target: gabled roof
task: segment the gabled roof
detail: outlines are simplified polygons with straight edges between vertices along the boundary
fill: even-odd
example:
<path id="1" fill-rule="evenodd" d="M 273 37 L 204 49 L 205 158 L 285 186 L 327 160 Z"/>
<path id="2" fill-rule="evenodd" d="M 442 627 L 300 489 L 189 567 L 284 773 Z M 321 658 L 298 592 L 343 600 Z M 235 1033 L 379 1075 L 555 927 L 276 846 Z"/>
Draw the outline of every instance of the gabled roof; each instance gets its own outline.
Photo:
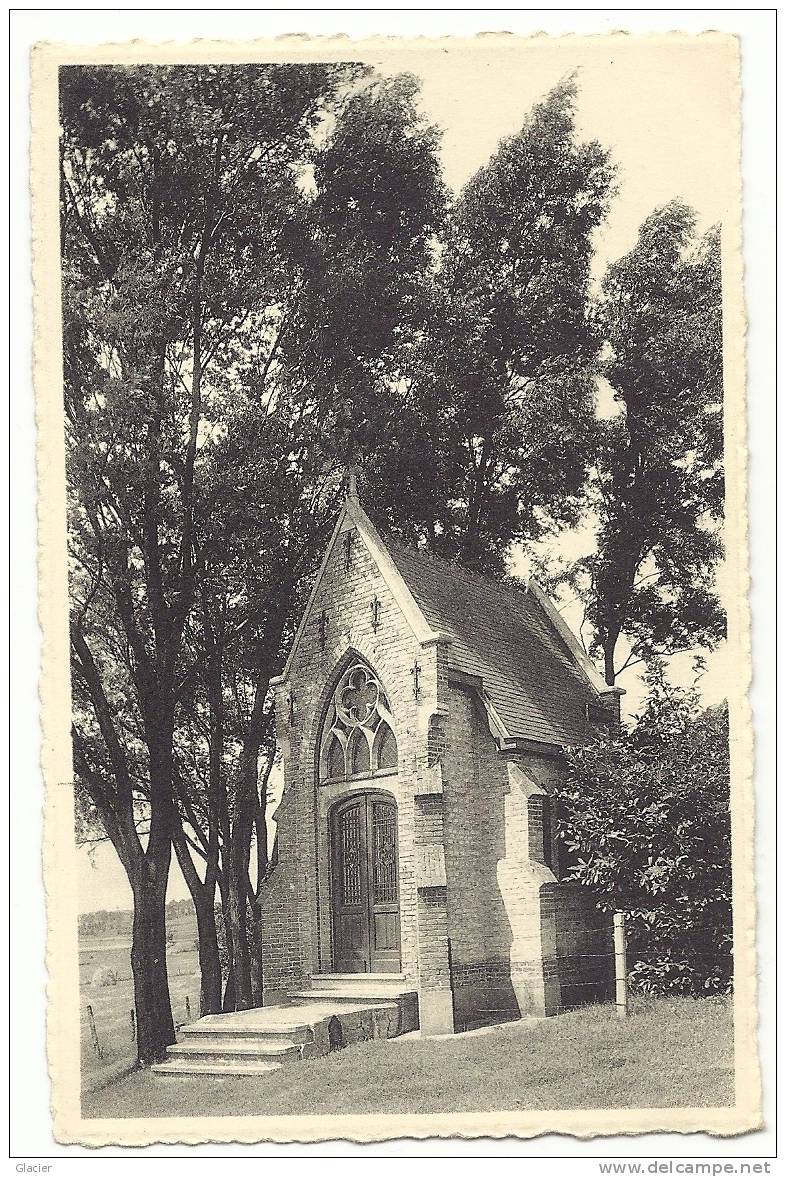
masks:
<path id="1" fill-rule="evenodd" d="M 286 680 L 331 553 L 340 533 L 351 526 L 358 529 L 415 635 L 423 643 L 443 637 L 450 639 L 449 665 L 458 675 L 469 675 L 480 691 L 496 733 L 502 740 L 528 740 L 558 746 L 583 742 L 589 733 L 587 704 L 597 705 L 609 690 L 550 601 L 533 581 L 527 588 L 498 582 L 419 550 L 409 549 L 377 531 L 353 494 L 349 496 L 337 521 L 283 673 L 274 683 Z"/>
<path id="2" fill-rule="evenodd" d="M 584 741 L 588 733 L 587 704 L 598 706 L 600 692 L 574 650 L 570 647 L 542 602 L 542 593 L 497 582 L 419 550 L 413 551 L 385 538 L 387 550 L 431 627 L 444 632 L 452 639 L 448 665 L 460 673 L 482 678 L 484 691 L 508 738 L 563 745 Z"/>

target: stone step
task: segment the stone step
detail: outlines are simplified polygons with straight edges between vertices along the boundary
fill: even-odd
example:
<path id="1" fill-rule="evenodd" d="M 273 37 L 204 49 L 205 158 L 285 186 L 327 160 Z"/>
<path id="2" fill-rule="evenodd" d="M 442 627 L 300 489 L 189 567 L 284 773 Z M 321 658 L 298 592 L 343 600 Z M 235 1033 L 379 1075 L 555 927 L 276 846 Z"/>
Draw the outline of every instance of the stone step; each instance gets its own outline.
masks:
<path id="1" fill-rule="evenodd" d="M 227 1077 L 265 1074 L 281 1066 L 324 1055 L 341 1046 L 374 1038 L 392 1037 L 417 1027 L 417 993 L 412 989 L 401 990 L 402 981 L 398 978 L 398 988 L 380 987 L 369 982 L 333 988 L 304 990 L 289 996 L 289 1004 L 224 1014 L 208 1015 L 184 1027 L 177 1043 L 171 1047 L 166 1060 L 152 1068 L 153 1074 L 163 1076 L 208 1076 Z"/>
<path id="2" fill-rule="evenodd" d="M 217 1038 L 203 1041 L 194 1040 L 181 1042 L 169 1047 L 167 1060 L 193 1062 L 212 1062 L 230 1065 L 236 1062 L 243 1063 L 253 1061 L 281 1063 L 300 1060 L 302 1053 L 301 1045 L 290 1042 L 283 1042 L 261 1045 L 257 1042 L 242 1042 L 234 1041 L 230 1038 L 223 1040 Z"/>
<path id="3" fill-rule="evenodd" d="M 316 988 L 324 988 L 357 984 L 361 986 L 373 983 L 396 985 L 400 988 L 406 986 L 406 976 L 402 973 L 373 973 L 357 972 L 355 973 L 325 973 L 311 974 L 310 979 Z"/>
<path id="4" fill-rule="evenodd" d="M 349 995 L 357 993 L 371 993 L 377 996 L 391 999 L 414 988 L 402 977 L 373 976 L 368 974 L 360 974 L 347 977 L 337 976 L 315 975 L 310 978 L 310 990 L 315 993 Z M 298 988 L 298 992 L 305 991 L 305 986 Z"/>
<path id="5" fill-rule="evenodd" d="M 278 1070 L 281 1066 L 280 1062 L 260 1060 L 255 1061 L 222 1063 L 217 1061 L 195 1061 L 178 1058 L 154 1065 L 149 1069 L 158 1076 L 186 1077 L 193 1076 L 205 1076 L 229 1078 L 247 1076 L 261 1076 Z"/>
<path id="6" fill-rule="evenodd" d="M 339 1006 L 350 1005 L 378 1005 L 382 1008 L 389 1008 L 396 1003 L 394 999 L 404 995 L 398 991 L 387 991 L 376 989 L 353 988 L 344 990 L 336 989 L 313 989 L 287 993 L 288 1000 L 298 1006 L 316 1003 L 331 1003 Z"/>
<path id="7" fill-rule="evenodd" d="M 256 1029 L 240 1025 L 203 1025 L 200 1021 L 181 1028 L 181 1041 L 206 1042 L 216 1040 L 228 1040 L 239 1044 L 246 1043 L 259 1049 L 263 1049 L 269 1046 L 273 1048 L 283 1043 L 289 1043 L 301 1045 L 309 1041 L 312 1033 L 310 1026 L 294 1022 L 288 1025 L 261 1027 Z"/>

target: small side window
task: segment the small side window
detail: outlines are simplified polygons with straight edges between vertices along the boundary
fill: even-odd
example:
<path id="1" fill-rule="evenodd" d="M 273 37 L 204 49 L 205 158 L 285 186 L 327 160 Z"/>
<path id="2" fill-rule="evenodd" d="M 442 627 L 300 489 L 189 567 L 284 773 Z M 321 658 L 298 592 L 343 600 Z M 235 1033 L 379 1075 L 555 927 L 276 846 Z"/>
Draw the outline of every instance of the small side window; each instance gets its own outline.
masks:
<path id="1" fill-rule="evenodd" d="M 551 798 L 543 794 L 533 794 L 528 801 L 528 844 L 529 854 L 531 858 L 549 867 L 552 867 L 552 825 Z"/>

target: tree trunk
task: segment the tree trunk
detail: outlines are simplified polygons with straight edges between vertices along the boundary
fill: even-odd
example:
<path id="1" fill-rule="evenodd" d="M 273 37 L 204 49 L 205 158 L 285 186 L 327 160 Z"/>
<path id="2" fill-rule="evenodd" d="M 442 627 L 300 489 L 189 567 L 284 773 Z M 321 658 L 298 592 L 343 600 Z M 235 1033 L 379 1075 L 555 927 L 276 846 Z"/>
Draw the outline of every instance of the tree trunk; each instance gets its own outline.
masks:
<path id="1" fill-rule="evenodd" d="M 176 1041 L 167 972 L 166 949 L 166 896 L 168 876 L 168 855 L 149 858 L 146 854 L 133 877 L 134 912 L 131 955 L 137 1030 L 137 1054 L 140 1065 L 146 1066 L 164 1059 L 168 1047 Z"/>
<path id="2" fill-rule="evenodd" d="M 221 1012 L 221 998 L 222 982 L 215 913 L 215 876 L 211 877 L 209 869 L 204 883 L 200 878 L 190 854 L 183 830 L 176 827 L 173 841 L 178 862 L 190 893 L 196 915 L 198 938 L 198 952 L 201 977 L 200 996 L 200 1015 Z"/>
<path id="3" fill-rule="evenodd" d="M 248 943 L 248 903 L 250 851 L 256 816 L 260 804 L 258 764 L 259 753 L 268 720 L 264 708 L 274 659 L 278 650 L 285 617 L 288 593 L 282 576 L 278 612 L 269 619 L 264 639 L 258 650 L 259 672 L 255 688 L 254 701 L 242 749 L 236 787 L 227 873 L 230 921 L 232 925 L 235 996 L 237 1010 L 249 1008 L 261 1000 L 261 985 L 252 981 L 252 958 Z M 258 945 L 255 938 L 255 972 L 261 975 L 261 961 L 258 957 Z M 260 934 L 261 922 L 257 925 L 256 912 L 252 912 L 254 938 Z M 262 845 L 257 851 L 266 856 L 267 847 Z"/>
<path id="4" fill-rule="evenodd" d="M 201 896 L 195 902 L 198 937 L 198 954 L 201 977 L 200 996 L 200 1016 L 222 1012 L 222 976 L 217 935 L 214 906 L 208 897 Z"/>
<path id="5" fill-rule="evenodd" d="M 234 1012 L 236 1008 L 234 977 L 234 973 L 230 970 L 227 977 L 226 985 L 224 989 L 223 1002 L 222 1008 L 224 1012 Z"/>
<path id="6" fill-rule="evenodd" d="M 248 948 L 247 924 L 246 883 L 247 868 L 242 860 L 242 841 L 235 821 L 233 831 L 233 841 L 230 850 L 228 880 L 228 929 L 231 928 L 232 946 L 232 970 L 234 986 L 235 1009 L 240 1010 L 252 1008 L 254 1004 L 251 981 L 250 955 Z M 229 930 L 226 938 L 229 946 Z"/>
<path id="7" fill-rule="evenodd" d="M 146 740 L 150 756 L 150 822 L 145 851 L 135 867 L 132 882 L 134 898 L 134 917 L 131 960 L 134 981 L 137 1024 L 137 1051 L 140 1064 L 145 1065 L 162 1060 L 168 1047 L 176 1041 L 168 981 L 166 945 L 166 897 L 172 853 L 172 838 L 176 828 L 176 817 L 172 793 L 173 774 L 172 747 L 173 709 L 168 706 L 167 692 L 160 691 L 157 696 L 151 693 L 144 718 Z"/>
<path id="8" fill-rule="evenodd" d="M 252 956 L 248 943 L 248 903 L 250 848 L 255 826 L 255 816 L 259 803 L 258 758 L 264 723 L 264 701 L 270 676 L 265 674 L 257 684 L 253 708 L 242 752 L 234 805 L 228 876 L 229 911 L 233 934 L 235 997 L 238 1009 L 250 1008 L 261 1001 L 261 993 L 252 981 Z M 253 935 L 257 936 L 260 931 L 254 922 Z"/>
<path id="9" fill-rule="evenodd" d="M 604 673 L 605 681 L 608 686 L 615 686 L 615 681 L 614 654 L 619 635 L 619 631 L 606 633 L 603 643 L 604 667 Z"/>
<path id="10" fill-rule="evenodd" d="M 228 874 L 228 868 L 226 864 L 219 881 L 219 888 L 221 897 L 225 944 L 228 963 L 227 976 L 223 994 L 222 1007 L 223 1012 L 235 1012 L 235 1007 L 234 960 L 235 960 L 232 929 L 229 914 L 229 902 L 228 889 L 225 881 Z"/>

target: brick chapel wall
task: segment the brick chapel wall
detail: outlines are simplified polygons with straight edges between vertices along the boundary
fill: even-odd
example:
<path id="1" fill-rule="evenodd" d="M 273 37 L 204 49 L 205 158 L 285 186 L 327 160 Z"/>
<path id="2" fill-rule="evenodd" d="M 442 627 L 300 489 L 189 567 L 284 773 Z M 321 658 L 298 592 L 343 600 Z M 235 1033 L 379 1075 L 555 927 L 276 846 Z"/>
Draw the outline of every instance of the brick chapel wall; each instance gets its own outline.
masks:
<path id="1" fill-rule="evenodd" d="M 557 838 L 555 805 L 550 799 L 557 786 L 564 779 L 565 765 L 559 757 L 517 754 L 512 760 L 538 791 L 529 794 L 527 808 L 527 838 L 530 861 L 534 870 L 537 856 L 552 875 L 551 881 L 545 876 L 538 890 L 538 898 L 543 984 L 543 1013 L 550 1014 L 589 1002 L 609 1000 L 613 995 L 613 936 L 610 918 L 596 908 L 591 893 L 577 884 L 559 878 L 559 847 Z M 512 960 L 513 985 L 520 987 L 517 976 L 532 984 L 532 970 L 529 964 Z M 550 836 L 545 836 L 541 821 L 545 811 L 549 817 Z M 544 797 L 548 808 L 543 808 Z"/>
<path id="2" fill-rule="evenodd" d="M 448 646 L 421 646 L 356 531 L 348 570 L 341 537 L 334 547 L 288 678 L 277 691 L 277 730 L 284 761 L 284 790 L 278 812 L 279 863 L 265 886 L 263 933 L 266 1001 L 302 984 L 311 973 L 331 970 L 327 827 L 327 805 L 353 786 L 316 787 L 315 774 L 321 719 L 338 675 L 357 652 L 380 678 L 395 718 L 399 765 L 395 779 L 379 778 L 381 786 L 394 792 L 398 804 L 402 970 L 420 989 L 422 1024 L 432 1020 L 434 1032 L 444 1032 L 446 1019 L 454 1017 L 458 1029 L 485 1011 L 548 1014 L 575 1002 L 606 995 L 608 979 L 602 954 L 611 934 L 584 891 L 557 881 L 546 861 L 550 856 L 537 822 L 560 770 L 558 761 L 530 755 L 505 756 L 496 749 L 482 705 L 472 692 L 449 685 Z M 434 867 L 433 850 L 444 845 L 446 886 L 417 887 Z M 424 795 L 424 781 L 435 764 L 442 763 L 444 795 Z M 317 620 L 324 608 L 328 618 L 323 649 Z M 371 604 L 375 597 L 380 603 L 378 629 L 373 628 Z M 415 695 L 412 668 L 419 664 L 419 695 Z"/>
<path id="3" fill-rule="evenodd" d="M 609 992 L 609 920 L 596 911 L 587 891 L 556 878 L 557 843 L 550 797 L 565 768 L 559 759 L 526 753 L 500 754 L 489 728 L 485 710 L 475 693 L 455 686 L 450 693 L 447 747 L 444 756 L 445 851 L 448 888 L 448 924 L 456 1028 L 488 1018 L 522 1014 L 548 1015 L 584 1001 L 607 999 Z"/>
<path id="4" fill-rule="evenodd" d="M 298 898 L 299 846 L 300 825 L 295 810 L 297 801 L 294 790 L 285 790 L 276 812 L 278 848 L 278 863 L 262 888 L 263 917 L 262 926 L 263 981 L 265 1003 L 274 1004 L 286 994 L 287 990 L 297 987 L 308 970 L 305 965 L 302 943 L 303 931 L 299 917 L 302 910 Z"/>
<path id="5" fill-rule="evenodd" d="M 510 982 L 510 954 L 511 932 L 497 878 L 497 863 L 504 854 L 504 795 L 507 785 L 507 769 L 489 731 L 486 713 L 475 692 L 454 685 L 449 696 L 448 747 L 445 757 L 445 848 L 448 889 L 448 925 L 456 1027 L 460 1029 L 484 1017 L 519 1012 Z"/>
<path id="6" fill-rule="evenodd" d="M 349 569 L 345 568 L 345 553 L 341 535 L 334 546 L 286 683 L 278 688 L 277 726 L 283 754 L 284 788 L 278 814 L 279 862 L 266 885 L 264 897 L 263 948 L 266 990 L 272 998 L 316 972 L 331 970 L 331 943 L 326 806 L 339 795 L 318 791 L 315 778 L 322 716 L 336 682 L 338 668 L 345 669 L 355 652 L 366 660 L 383 685 L 394 717 L 398 750 L 398 771 L 395 778 L 380 778 L 379 785 L 395 793 L 398 809 L 400 910 L 403 973 L 414 980 L 417 975 L 417 894 L 415 885 L 414 790 L 416 775 L 426 764 L 428 715 L 436 696 L 437 648 L 423 650 L 357 531 L 353 531 Z M 327 618 L 324 649 L 321 644 L 318 619 L 324 608 Z M 375 598 L 379 601 L 378 622 L 375 632 L 371 605 Z M 413 666 L 419 664 L 419 696 L 415 698 Z M 353 791 L 349 786 L 340 795 Z"/>

